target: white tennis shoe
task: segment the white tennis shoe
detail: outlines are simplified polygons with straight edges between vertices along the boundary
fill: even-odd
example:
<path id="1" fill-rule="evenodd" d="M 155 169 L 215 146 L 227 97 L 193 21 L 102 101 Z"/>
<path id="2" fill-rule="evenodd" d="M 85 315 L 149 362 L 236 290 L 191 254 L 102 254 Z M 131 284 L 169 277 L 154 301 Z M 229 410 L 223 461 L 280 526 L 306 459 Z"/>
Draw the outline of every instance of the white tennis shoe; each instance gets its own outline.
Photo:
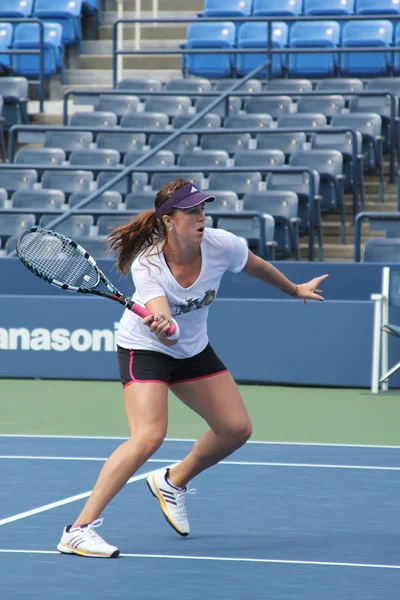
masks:
<path id="1" fill-rule="evenodd" d="M 195 489 L 182 488 L 178 488 L 172 485 L 168 480 L 168 475 L 169 469 L 164 468 L 151 473 L 147 478 L 147 484 L 151 492 L 159 501 L 161 509 L 167 521 L 176 532 L 182 536 L 188 536 L 190 532 L 190 528 L 186 508 L 186 495 L 195 493 Z"/>
<path id="2" fill-rule="evenodd" d="M 68 525 L 64 530 L 61 540 L 57 547 L 61 553 L 70 554 L 75 554 L 88 557 L 111 558 L 115 558 L 119 556 L 119 550 L 115 547 L 107 544 L 94 529 L 102 525 L 104 519 L 99 519 L 91 523 L 72 529 Z"/>

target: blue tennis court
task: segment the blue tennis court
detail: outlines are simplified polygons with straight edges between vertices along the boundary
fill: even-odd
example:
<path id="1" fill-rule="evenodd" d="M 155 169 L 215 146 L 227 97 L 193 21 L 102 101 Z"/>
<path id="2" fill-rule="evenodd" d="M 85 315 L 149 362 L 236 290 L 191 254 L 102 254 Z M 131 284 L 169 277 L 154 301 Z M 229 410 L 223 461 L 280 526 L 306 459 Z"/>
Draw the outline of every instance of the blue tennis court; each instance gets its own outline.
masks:
<path id="1" fill-rule="evenodd" d="M 56 549 L 63 527 L 73 521 L 88 495 L 102 464 L 121 439 L 2 435 L 0 439 L 0 470 L 3 483 L 0 507 L 1 598 L 70 597 L 156 599 L 181 595 L 189 600 L 208 598 L 212 599 L 337 600 L 397 600 L 400 581 L 400 447 L 356 446 L 252 442 L 215 467 L 200 475 L 193 484 L 197 492 L 187 500 L 192 533 L 188 538 L 180 538 L 166 523 L 144 480 L 149 471 L 178 462 L 193 444 L 187 440 L 168 440 L 113 501 L 103 514 L 104 524 L 99 532 L 106 540 L 120 548 L 121 557 L 113 561 L 60 555 Z"/>

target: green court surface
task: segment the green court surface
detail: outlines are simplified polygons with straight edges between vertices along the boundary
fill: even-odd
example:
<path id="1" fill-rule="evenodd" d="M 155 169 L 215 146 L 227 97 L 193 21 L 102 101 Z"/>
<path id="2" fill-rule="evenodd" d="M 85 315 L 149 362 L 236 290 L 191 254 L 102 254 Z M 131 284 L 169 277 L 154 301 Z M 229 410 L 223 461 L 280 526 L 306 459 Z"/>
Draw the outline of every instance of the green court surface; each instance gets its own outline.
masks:
<path id="1" fill-rule="evenodd" d="M 252 420 L 254 429 L 253 440 L 326 443 L 393 445 L 400 445 L 400 390 L 374 396 L 366 390 L 241 385 L 240 389 Z M 123 404 L 120 382 L 21 380 L 11 380 L 1 379 L 0 384 L 0 434 L 29 434 L 107 436 L 128 436 Z M 170 402 L 168 438 L 195 438 L 206 430 L 206 426 L 201 419 L 171 395 Z"/>

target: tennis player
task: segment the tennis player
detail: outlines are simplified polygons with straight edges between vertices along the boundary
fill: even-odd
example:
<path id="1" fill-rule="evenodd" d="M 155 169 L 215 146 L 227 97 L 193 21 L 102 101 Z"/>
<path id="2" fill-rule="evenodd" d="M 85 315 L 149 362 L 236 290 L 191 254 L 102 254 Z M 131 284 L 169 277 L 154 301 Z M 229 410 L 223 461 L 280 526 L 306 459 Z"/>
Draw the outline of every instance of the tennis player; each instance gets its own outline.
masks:
<path id="1" fill-rule="evenodd" d="M 157 499 L 165 519 L 180 536 L 188 536 L 190 529 L 186 507 L 189 481 L 206 469 L 214 465 L 242 446 L 251 437 L 252 425 L 235 381 L 207 340 L 207 319 L 209 306 L 215 299 L 224 271 L 241 272 L 274 286 L 295 299 L 323 301 L 319 285 L 328 275 L 323 275 L 303 284 L 294 284 L 272 265 L 252 253 L 241 239 L 229 232 L 219 229 L 205 228 L 205 205 L 216 198 L 198 190 L 191 182 L 179 179 L 162 186 L 155 198 L 155 210 L 145 211 L 125 225 L 115 229 L 110 237 L 110 248 L 117 253 L 117 263 L 122 275 L 131 272 L 136 291 L 132 299 L 148 309 L 155 316 L 142 319 L 129 310 L 124 311 L 118 331 L 118 358 L 130 438 L 118 447 L 104 465 L 92 492 L 76 521 L 65 528 L 58 548 L 60 552 L 95 557 L 118 557 L 119 549 L 105 542 L 95 530 L 102 522 L 100 515 L 111 500 L 133 475 L 162 444 L 167 430 L 167 397 L 169 389 L 186 405 L 201 416 L 209 426 L 208 431 L 197 440 L 188 455 L 178 464 L 169 469 L 160 469 L 147 476 L 147 484 L 152 495 Z M 165 335 L 172 323 L 176 329 L 172 336 Z"/>

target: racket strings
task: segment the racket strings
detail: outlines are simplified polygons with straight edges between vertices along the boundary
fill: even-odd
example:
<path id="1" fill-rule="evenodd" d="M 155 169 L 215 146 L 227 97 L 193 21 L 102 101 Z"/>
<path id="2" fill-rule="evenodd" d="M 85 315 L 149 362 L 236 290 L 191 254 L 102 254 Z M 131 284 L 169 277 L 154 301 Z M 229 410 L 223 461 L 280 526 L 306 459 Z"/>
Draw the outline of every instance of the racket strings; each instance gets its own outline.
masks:
<path id="1" fill-rule="evenodd" d="M 86 289 L 90 289 L 96 286 L 99 280 L 97 271 L 87 259 L 68 239 L 51 234 L 44 230 L 38 230 L 23 236 L 20 242 L 20 250 L 26 262 L 42 277 L 55 280 L 65 285 Z"/>

